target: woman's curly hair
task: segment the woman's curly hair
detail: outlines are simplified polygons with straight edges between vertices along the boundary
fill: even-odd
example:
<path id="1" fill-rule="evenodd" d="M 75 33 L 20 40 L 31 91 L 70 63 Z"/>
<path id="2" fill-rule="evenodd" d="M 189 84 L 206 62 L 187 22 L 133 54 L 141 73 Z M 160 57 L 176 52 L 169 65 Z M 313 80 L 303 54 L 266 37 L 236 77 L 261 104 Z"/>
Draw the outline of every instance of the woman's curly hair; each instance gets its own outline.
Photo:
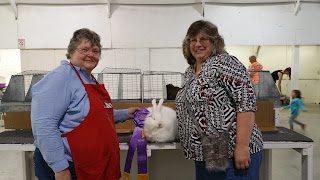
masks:
<path id="1" fill-rule="evenodd" d="M 99 50 L 99 54 L 101 55 L 101 50 L 102 46 L 100 43 L 100 36 L 95 32 L 91 30 L 86 28 L 82 28 L 75 31 L 72 38 L 70 40 L 67 51 L 68 51 L 66 55 L 67 59 L 69 59 L 71 58 L 71 54 L 73 54 L 77 47 L 82 41 L 82 40 L 86 40 L 89 41 L 92 45 L 93 47 L 94 45 L 98 46 Z"/>
<path id="2" fill-rule="evenodd" d="M 196 60 L 191 53 L 190 48 L 190 39 L 195 37 L 196 36 L 200 33 L 202 33 L 207 36 L 212 44 L 212 52 L 210 56 L 213 56 L 221 54 L 226 53 L 224 39 L 219 35 L 217 26 L 208 21 L 200 20 L 198 20 L 190 25 L 182 45 L 183 53 L 183 54 L 187 61 L 189 65 L 194 65 L 196 61 Z"/>

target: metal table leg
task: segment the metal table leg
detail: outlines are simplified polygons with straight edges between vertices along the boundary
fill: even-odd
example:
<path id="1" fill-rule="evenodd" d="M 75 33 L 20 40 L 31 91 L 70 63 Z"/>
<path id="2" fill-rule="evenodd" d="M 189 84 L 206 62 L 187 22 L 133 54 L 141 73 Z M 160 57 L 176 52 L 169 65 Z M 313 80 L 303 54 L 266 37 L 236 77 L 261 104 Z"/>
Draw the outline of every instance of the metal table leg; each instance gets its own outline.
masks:
<path id="1" fill-rule="evenodd" d="M 308 148 L 300 149 L 294 149 L 297 151 L 302 155 L 301 162 L 301 179 L 304 180 L 313 180 L 313 145 L 311 144 Z"/>
<path id="2" fill-rule="evenodd" d="M 272 149 L 264 149 L 263 152 L 263 157 L 262 161 L 261 172 L 260 174 L 261 180 L 272 180 Z"/>

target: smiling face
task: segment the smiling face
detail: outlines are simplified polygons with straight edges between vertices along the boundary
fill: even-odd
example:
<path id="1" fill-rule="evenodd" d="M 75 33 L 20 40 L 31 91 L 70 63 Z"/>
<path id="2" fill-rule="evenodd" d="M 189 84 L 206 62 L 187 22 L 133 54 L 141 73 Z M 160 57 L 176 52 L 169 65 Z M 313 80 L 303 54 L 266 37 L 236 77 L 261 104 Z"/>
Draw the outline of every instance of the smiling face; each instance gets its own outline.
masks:
<path id="1" fill-rule="evenodd" d="M 85 39 L 81 41 L 81 42 L 77 47 L 74 52 L 70 55 L 70 61 L 72 64 L 81 68 L 90 76 L 92 71 L 98 64 L 100 56 L 99 49 L 99 47 L 95 45 L 92 45 L 91 42 Z"/>
<path id="2" fill-rule="evenodd" d="M 191 53 L 196 60 L 197 64 L 201 64 L 209 57 L 212 52 L 212 43 L 208 37 L 202 33 L 199 33 L 199 34 L 192 38 L 190 38 L 190 49 Z"/>

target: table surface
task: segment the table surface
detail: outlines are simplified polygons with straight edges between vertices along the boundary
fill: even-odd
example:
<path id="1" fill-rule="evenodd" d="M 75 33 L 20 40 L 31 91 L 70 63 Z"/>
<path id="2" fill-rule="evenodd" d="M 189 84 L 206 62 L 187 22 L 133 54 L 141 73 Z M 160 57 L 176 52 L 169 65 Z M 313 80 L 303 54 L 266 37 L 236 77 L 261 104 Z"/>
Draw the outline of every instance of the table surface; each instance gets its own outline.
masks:
<path id="1" fill-rule="evenodd" d="M 296 132 L 283 127 L 277 127 L 281 130 L 280 131 L 272 132 L 264 132 L 262 133 L 263 137 L 264 142 L 312 142 L 314 141 L 310 138 Z M 33 135 L 31 130 L 8 130 L 1 133 L 0 134 L 0 144 L 33 144 L 34 140 Z M 130 142 L 131 136 L 131 134 L 120 134 L 118 135 L 119 139 L 119 143 L 126 143 Z M 179 141 L 174 141 L 177 142 Z"/>

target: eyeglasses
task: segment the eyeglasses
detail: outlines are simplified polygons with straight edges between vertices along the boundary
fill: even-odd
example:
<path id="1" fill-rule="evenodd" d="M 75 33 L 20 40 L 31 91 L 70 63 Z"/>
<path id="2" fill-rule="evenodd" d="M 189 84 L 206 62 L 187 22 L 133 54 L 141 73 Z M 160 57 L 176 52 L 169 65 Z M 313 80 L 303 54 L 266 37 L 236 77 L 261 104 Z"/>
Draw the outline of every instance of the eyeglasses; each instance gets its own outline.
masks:
<path id="1" fill-rule="evenodd" d="M 191 45 L 192 44 L 193 45 L 197 43 L 197 42 L 201 42 L 199 43 L 202 44 L 209 42 L 210 39 L 207 37 L 203 37 L 198 40 L 199 39 L 189 39 Z"/>
<path id="2" fill-rule="evenodd" d="M 90 50 L 86 48 L 80 49 L 82 48 L 77 48 L 77 49 L 81 54 L 86 55 L 88 55 L 91 51 L 93 55 L 97 56 L 101 55 L 100 54 L 99 50 L 95 49 L 94 50 Z"/>

